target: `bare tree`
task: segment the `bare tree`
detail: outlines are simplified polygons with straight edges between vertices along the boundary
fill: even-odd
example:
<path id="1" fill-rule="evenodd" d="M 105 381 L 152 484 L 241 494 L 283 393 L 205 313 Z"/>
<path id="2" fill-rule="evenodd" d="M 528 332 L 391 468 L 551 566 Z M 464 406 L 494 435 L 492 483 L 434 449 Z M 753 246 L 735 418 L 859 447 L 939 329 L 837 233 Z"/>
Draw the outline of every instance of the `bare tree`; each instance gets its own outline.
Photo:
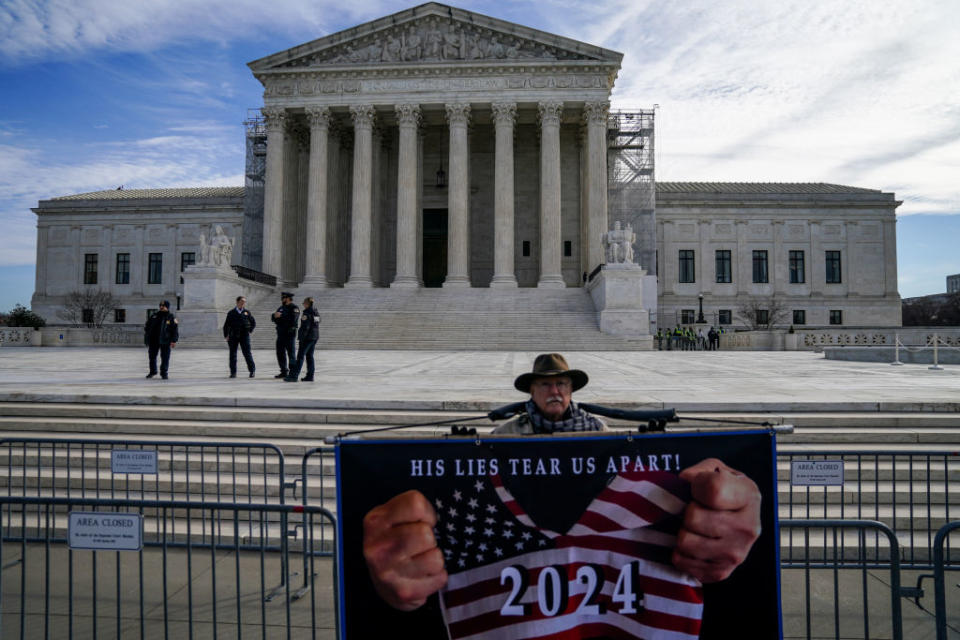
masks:
<path id="1" fill-rule="evenodd" d="M 100 328 L 111 312 L 116 307 L 117 302 L 110 292 L 98 290 L 74 291 L 67 295 L 67 300 L 57 314 L 60 319 L 77 326 L 85 325 L 90 328 Z"/>
<path id="2" fill-rule="evenodd" d="M 763 297 L 751 297 L 739 303 L 736 310 L 736 314 L 751 330 L 767 330 L 783 322 L 787 317 L 789 312 L 782 302 L 774 296 L 769 298 Z"/>

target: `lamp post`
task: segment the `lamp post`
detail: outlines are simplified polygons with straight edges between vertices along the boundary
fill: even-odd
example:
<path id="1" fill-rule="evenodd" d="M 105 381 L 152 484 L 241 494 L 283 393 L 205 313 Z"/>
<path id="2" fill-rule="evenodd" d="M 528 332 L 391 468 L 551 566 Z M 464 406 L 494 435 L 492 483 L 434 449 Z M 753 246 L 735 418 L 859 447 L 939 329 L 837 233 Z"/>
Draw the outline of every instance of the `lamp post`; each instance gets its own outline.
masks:
<path id="1" fill-rule="evenodd" d="M 697 321 L 698 324 L 705 324 L 705 320 L 703 312 L 703 295 L 701 292 L 698 296 L 699 302 L 699 311 Z"/>

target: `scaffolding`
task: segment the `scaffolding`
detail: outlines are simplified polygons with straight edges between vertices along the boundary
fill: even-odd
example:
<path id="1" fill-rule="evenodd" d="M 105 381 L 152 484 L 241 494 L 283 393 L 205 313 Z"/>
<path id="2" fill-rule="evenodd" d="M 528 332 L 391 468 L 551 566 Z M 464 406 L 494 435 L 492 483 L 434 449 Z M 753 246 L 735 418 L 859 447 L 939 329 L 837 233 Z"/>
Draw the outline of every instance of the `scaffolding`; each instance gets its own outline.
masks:
<path id="1" fill-rule="evenodd" d="M 242 265 L 257 270 L 262 268 L 262 237 L 267 138 L 265 120 L 260 109 L 248 109 L 246 119 L 244 120 L 246 149 L 243 234 L 243 248 Z"/>
<path id="2" fill-rule="evenodd" d="M 613 111 L 609 114 L 607 130 L 608 158 L 608 219 L 611 226 L 617 221 L 624 225 L 631 224 L 637 237 L 634 249 L 640 264 L 651 275 L 656 275 L 656 227 L 655 204 L 654 138 L 655 108 L 647 110 L 627 110 Z"/>

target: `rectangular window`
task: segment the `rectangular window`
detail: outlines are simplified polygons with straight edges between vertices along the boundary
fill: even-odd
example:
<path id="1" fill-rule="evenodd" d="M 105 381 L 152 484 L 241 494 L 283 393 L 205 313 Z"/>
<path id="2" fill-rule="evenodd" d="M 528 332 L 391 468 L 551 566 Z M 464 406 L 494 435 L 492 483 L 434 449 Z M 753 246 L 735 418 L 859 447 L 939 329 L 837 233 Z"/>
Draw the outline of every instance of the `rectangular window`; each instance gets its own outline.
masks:
<path id="1" fill-rule="evenodd" d="M 180 271 L 183 272 L 187 267 L 195 264 L 195 252 L 183 252 L 181 255 L 181 267 Z"/>
<path id="2" fill-rule="evenodd" d="M 130 272 L 130 253 L 118 253 L 116 257 L 116 273 L 115 280 L 116 284 L 129 284 Z"/>
<path id="3" fill-rule="evenodd" d="M 681 312 L 681 324 L 693 324 L 695 320 L 695 310 L 691 309 L 682 309 Z"/>
<path id="4" fill-rule="evenodd" d="M 85 254 L 84 265 L 84 284 L 97 284 L 98 278 L 98 254 L 93 254 L 89 253 Z"/>
<path id="5" fill-rule="evenodd" d="M 769 324 L 769 310 L 763 309 L 756 309 L 756 324 L 759 326 L 765 326 Z"/>
<path id="6" fill-rule="evenodd" d="M 148 284 L 160 284 L 162 281 L 162 253 L 149 253 L 148 260 Z"/>
<path id="7" fill-rule="evenodd" d="M 82 322 L 86 324 L 94 324 L 94 314 L 93 309 L 89 308 L 83 308 L 82 311 Z"/>
<path id="8" fill-rule="evenodd" d="M 679 250 L 679 283 L 691 283 L 695 282 L 695 254 L 694 250 Z"/>
<path id="9" fill-rule="evenodd" d="M 841 253 L 839 250 L 825 251 L 826 273 L 826 283 L 842 283 L 841 272 Z"/>
<path id="10" fill-rule="evenodd" d="M 829 315 L 829 323 L 832 325 L 843 325 L 843 315 L 842 310 L 830 310 Z"/>
<path id="11" fill-rule="evenodd" d="M 716 283 L 732 283 L 732 278 L 731 255 L 731 250 L 716 250 Z"/>
<path id="12" fill-rule="evenodd" d="M 806 323 L 805 310 L 793 310 L 793 325 L 805 325 Z"/>
<path id="13" fill-rule="evenodd" d="M 718 324 L 723 325 L 728 325 L 732 324 L 732 311 L 728 309 L 719 309 L 718 312 Z"/>
<path id="14" fill-rule="evenodd" d="M 125 323 L 125 309 L 114 309 L 114 322 L 119 323 Z"/>
<path id="15" fill-rule="evenodd" d="M 529 257 L 531 249 L 529 240 L 524 240 L 522 243 L 522 257 Z"/>
<path id="16" fill-rule="evenodd" d="M 791 250 L 789 253 L 789 282 L 793 284 L 805 283 L 805 270 L 804 251 L 800 250 Z"/>
<path id="17" fill-rule="evenodd" d="M 753 258 L 753 283 L 769 283 L 768 268 L 768 250 L 753 250 L 752 254 Z"/>
<path id="18" fill-rule="evenodd" d="M 566 257 L 572 257 L 572 241 L 566 240 L 568 241 L 564 241 L 563 248 L 565 258 Z"/>

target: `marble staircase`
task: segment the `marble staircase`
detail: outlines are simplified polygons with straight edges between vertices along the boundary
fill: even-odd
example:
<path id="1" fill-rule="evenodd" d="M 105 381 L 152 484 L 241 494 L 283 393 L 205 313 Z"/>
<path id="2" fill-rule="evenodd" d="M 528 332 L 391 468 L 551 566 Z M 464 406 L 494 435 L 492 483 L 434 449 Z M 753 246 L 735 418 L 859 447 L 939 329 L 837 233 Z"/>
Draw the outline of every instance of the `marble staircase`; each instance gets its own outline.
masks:
<path id="1" fill-rule="evenodd" d="M 646 350 L 652 348 L 650 337 L 625 338 L 600 333 L 591 296 L 582 288 L 551 290 L 470 288 L 466 289 L 401 289 L 375 288 L 371 289 L 327 289 L 316 291 L 297 290 L 297 304 L 308 295 L 313 297 L 321 316 L 319 349 L 326 349 L 547 350 Z M 269 316 L 280 302 L 268 300 L 247 301 L 259 324 L 253 338 L 253 348 L 273 348 L 275 336 Z M 204 347 L 220 336 L 186 336 L 180 346 Z"/>

